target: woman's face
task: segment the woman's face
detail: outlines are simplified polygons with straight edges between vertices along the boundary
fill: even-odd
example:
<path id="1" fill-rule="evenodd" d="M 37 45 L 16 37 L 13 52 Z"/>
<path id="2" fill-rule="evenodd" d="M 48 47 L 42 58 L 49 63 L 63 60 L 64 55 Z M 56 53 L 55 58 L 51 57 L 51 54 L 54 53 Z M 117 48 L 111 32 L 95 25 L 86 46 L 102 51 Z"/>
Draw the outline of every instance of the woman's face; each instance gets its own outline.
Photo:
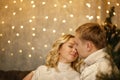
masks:
<path id="1" fill-rule="evenodd" d="M 77 50 L 75 49 L 76 45 L 75 40 L 74 38 L 70 38 L 67 42 L 62 45 L 59 51 L 60 55 L 59 60 L 60 62 L 64 62 L 67 63 L 72 62 L 76 60 L 78 56 Z"/>

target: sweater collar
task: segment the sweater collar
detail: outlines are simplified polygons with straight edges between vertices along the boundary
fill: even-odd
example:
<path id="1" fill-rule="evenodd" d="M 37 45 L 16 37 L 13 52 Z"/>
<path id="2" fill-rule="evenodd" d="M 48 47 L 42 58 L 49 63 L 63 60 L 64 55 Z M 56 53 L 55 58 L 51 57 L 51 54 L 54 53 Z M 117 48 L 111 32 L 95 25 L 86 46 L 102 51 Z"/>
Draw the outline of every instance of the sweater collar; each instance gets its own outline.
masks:
<path id="1" fill-rule="evenodd" d="M 58 69 L 61 71 L 65 71 L 71 69 L 71 63 L 68 63 L 58 62 Z"/>
<path id="2" fill-rule="evenodd" d="M 101 49 L 93 53 L 87 57 L 84 61 L 85 64 L 89 66 L 90 65 L 94 63 L 101 58 L 105 57 L 107 54 L 105 50 L 107 49 L 104 48 L 102 49 Z"/>

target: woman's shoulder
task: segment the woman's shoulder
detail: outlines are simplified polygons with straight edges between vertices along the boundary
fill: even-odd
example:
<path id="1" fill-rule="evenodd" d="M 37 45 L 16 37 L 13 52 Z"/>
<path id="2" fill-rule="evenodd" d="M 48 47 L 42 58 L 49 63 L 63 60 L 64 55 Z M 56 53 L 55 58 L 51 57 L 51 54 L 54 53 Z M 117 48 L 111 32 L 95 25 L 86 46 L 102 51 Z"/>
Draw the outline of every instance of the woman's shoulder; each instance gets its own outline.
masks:
<path id="1" fill-rule="evenodd" d="M 42 70 L 47 70 L 48 69 L 46 65 L 41 65 L 36 69 L 41 71 Z"/>

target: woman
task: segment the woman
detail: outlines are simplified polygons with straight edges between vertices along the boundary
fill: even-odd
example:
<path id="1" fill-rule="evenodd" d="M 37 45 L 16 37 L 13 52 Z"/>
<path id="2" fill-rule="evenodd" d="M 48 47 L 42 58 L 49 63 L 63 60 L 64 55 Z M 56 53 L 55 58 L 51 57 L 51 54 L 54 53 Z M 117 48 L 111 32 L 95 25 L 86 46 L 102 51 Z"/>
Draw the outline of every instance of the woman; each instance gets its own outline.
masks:
<path id="1" fill-rule="evenodd" d="M 39 67 L 34 71 L 28 74 L 23 80 L 79 80 L 79 73 L 75 71 L 76 67 L 75 69 L 75 64 L 77 63 L 78 59 L 78 54 L 75 47 L 76 47 L 76 42 L 75 44 L 74 36 L 70 34 L 66 34 L 66 35 L 61 36 L 53 45 L 51 50 L 47 56 L 45 65 L 42 65 Z"/>

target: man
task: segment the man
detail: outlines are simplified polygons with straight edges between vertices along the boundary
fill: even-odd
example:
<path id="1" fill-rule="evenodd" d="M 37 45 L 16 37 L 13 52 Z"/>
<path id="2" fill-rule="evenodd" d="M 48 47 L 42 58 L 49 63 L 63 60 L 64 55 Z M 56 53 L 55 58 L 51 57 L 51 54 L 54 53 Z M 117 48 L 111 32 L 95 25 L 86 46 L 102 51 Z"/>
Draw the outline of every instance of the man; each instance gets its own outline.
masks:
<path id="1" fill-rule="evenodd" d="M 106 48 L 105 50 L 106 44 L 106 34 L 103 28 L 103 26 L 98 25 L 100 24 L 94 23 L 87 23 L 85 24 L 84 24 L 80 26 L 76 29 L 76 35 L 75 33 L 76 43 L 77 44 L 76 48 L 78 52 L 81 59 L 83 59 L 83 63 L 81 64 L 80 71 L 80 80 L 96 80 L 99 78 L 96 76 L 100 76 L 100 74 L 108 74 L 108 75 L 112 73 L 114 67 L 113 64 L 114 64 L 111 59 L 109 55 L 106 52 Z"/>

